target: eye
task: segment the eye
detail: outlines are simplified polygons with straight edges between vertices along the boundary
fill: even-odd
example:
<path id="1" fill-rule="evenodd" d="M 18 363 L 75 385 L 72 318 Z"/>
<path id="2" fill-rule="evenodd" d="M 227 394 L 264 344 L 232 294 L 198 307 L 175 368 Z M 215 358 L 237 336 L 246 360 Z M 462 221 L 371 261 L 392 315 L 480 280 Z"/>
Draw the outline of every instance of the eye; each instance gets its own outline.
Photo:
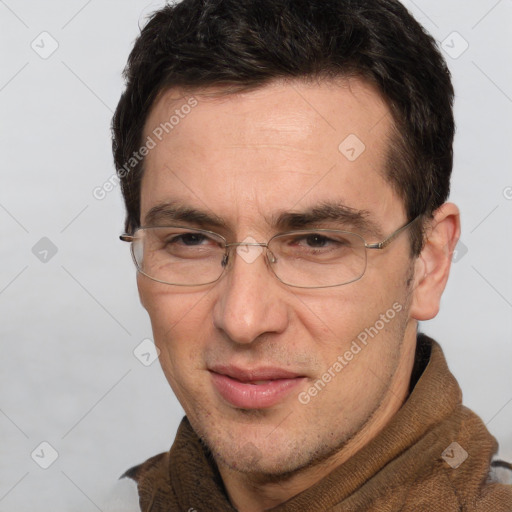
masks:
<path id="1" fill-rule="evenodd" d="M 349 233 L 338 232 L 334 231 L 322 231 L 316 232 L 305 231 L 301 232 L 290 233 L 276 239 L 272 245 L 271 251 L 273 248 L 275 254 L 285 258 L 297 259 L 301 259 L 305 261 L 326 262 L 337 260 L 348 257 L 354 250 L 356 246 Z"/>
<path id="2" fill-rule="evenodd" d="M 175 235 L 166 241 L 169 244 L 182 244 L 186 246 L 196 246 L 201 245 L 209 241 L 212 242 L 214 241 L 204 234 L 189 232 L 191 233 L 183 233 L 179 235 Z"/>
<path id="3" fill-rule="evenodd" d="M 292 238 L 292 245 L 305 249 L 333 249 L 351 246 L 350 240 L 340 235 L 334 234 L 310 233 L 309 234 L 297 235 Z"/>
<path id="4" fill-rule="evenodd" d="M 147 229 L 145 244 L 147 248 L 153 251 L 164 251 L 170 254 L 203 254 L 207 251 L 215 251 L 223 247 L 222 240 L 217 238 L 213 235 L 204 232 L 179 228 L 156 227 Z"/>
<path id="5" fill-rule="evenodd" d="M 152 240 L 148 238 L 146 247 L 148 254 L 153 253 L 155 257 L 161 258 L 168 262 L 169 258 L 173 258 L 182 260 L 189 259 L 197 259 L 215 257 L 224 252 L 224 247 L 221 239 L 217 239 L 214 235 L 210 235 L 207 233 L 174 228 L 156 228 L 152 234 L 156 237 Z"/>
<path id="6" fill-rule="evenodd" d="M 304 241 L 306 242 L 309 247 L 317 248 L 321 248 L 327 246 L 330 242 L 334 242 L 332 240 L 326 236 L 318 234 L 315 233 L 304 237 Z"/>

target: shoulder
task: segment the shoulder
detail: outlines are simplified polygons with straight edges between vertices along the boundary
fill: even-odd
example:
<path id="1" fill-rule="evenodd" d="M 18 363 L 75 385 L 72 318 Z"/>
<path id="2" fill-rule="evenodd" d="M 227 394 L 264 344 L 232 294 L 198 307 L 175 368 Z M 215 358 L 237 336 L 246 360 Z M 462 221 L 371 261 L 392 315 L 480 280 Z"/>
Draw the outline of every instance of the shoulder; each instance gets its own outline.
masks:
<path id="1" fill-rule="evenodd" d="M 494 458 L 491 464 L 491 469 L 489 475 L 489 481 L 493 482 L 505 484 L 512 484 L 512 463 L 495 457 Z"/>
<path id="2" fill-rule="evenodd" d="M 144 510 L 167 510 L 167 505 L 174 502 L 174 497 L 170 479 L 169 464 L 169 452 L 165 452 L 154 456 L 142 463 L 130 468 L 120 477 L 121 481 L 127 481 L 127 492 L 131 493 L 134 490 L 137 497 L 135 501 L 138 503 L 137 511 Z M 120 508 L 119 512 L 126 512 L 132 509 L 126 509 Z M 118 512 L 116 508 L 107 512 Z"/>
<path id="3" fill-rule="evenodd" d="M 168 475 L 169 452 L 163 452 L 148 459 L 144 462 L 130 468 L 120 477 L 121 479 L 126 478 L 133 480 L 140 484 L 144 480 L 148 478 L 166 479 Z"/>
<path id="4" fill-rule="evenodd" d="M 138 492 L 136 482 L 128 478 L 123 478 L 121 477 L 113 487 L 110 492 L 106 503 L 102 508 L 102 512 L 140 512 Z"/>

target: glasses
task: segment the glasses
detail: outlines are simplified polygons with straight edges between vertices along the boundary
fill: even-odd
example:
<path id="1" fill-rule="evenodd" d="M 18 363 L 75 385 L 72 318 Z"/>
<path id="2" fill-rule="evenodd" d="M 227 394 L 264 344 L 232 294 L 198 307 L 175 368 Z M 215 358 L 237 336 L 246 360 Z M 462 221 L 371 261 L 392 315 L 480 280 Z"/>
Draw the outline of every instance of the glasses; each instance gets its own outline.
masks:
<path id="1" fill-rule="evenodd" d="M 224 237 L 212 231 L 176 226 L 141 227 L 132 235 L 122 234 L 119 239 L 131 243 L 131 252 L 135 265 L 140 273 L 157 282 L 179 286 L 198 286 L 214 283 L 221 277 L 228 265 L 233 247 L 246 262 L 251 263 L 265 250 L 268 265 L 279 281 L 289 286 L 301 288 L 324 288 L 344 285 L 359 280 L 365 273 L 367 262 L 367 250 L 381 250 L 388 246 L 399 234 L 414 223 L 420 215 L 392 233 L 381 242 L 367 243 L 363 237 L 353 232 L 327 229 L 297 230 L 275 235 L 267 243 L 247 242 L 228 243 Z"/>

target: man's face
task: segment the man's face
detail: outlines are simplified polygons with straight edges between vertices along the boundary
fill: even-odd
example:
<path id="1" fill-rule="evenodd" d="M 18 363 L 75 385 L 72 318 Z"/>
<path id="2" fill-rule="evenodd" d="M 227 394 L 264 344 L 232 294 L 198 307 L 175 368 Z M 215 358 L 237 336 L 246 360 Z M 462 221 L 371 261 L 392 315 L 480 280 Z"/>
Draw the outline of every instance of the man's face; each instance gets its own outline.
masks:
<path id="1" fill-rule="evenodd" d="M 158 283 L 139 274 L 138 283 L 141 299 L 150 316 L 162 368 L 196 432 L 207 442 L 218 462 L 232 469 L 277 474 L 299 469 L 335 453 L 345 442 L 358 438 L 392 407 L 396 410 L 405 397 L 396 395 L 397 383 L 406 374 L 415 340 L 415 322 L 409 318 L 410 288 L 408 281 L 414 269 L 405 232 L 383 251 L 368 251 L 367 269 L 362 279 L 346 285 L 320 289 L 300 289 L 282 284 L 270 271 L 264 252 L 254 260 L 232 250 L 230 265 L 218 282 L 206 286 L 182 287 Z M 178 123 L 147 156 L 141 194 L 141 225 L 150 210 L 167 204 L 194 210 L 222 220 L 224 227 L 182 217 L 175 224 L 217 231 L 231 243 L 251 239 L 264 243 L 281 230 L 272 222 L 285 213 L 303 213 L 329 203 L 364 211 L 385 237 L 406 222 L 403 205 L 383 176 L 392 120 L 388 108 L 374 89 L 357 79 L 335 83 L 276 83 L 249 93 L 219 97 L 195 95 L 198 104 L 185 116 L 187 97 L 170 90 L 156 102 L 146 124 L 146 137 L 179 110 L 182 114 Z M 319 219 L 301 227 L 351 230 L 361 233 L 369 243 L 380 241 L 376 233 L 361 231 L 361 226 L 336 218 Z M 160 218 L 159 224 L 173 224 L 171 212 Z"/>

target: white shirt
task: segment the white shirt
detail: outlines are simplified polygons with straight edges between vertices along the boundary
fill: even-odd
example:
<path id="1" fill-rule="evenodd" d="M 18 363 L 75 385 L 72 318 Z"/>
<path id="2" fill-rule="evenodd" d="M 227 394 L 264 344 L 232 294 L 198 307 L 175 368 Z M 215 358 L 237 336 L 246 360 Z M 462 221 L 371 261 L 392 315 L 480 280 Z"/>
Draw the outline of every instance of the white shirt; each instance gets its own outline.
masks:
<path id="1" fill-rule="evenodd" d="M 102 508 L 103 512 L 140 512 L 138 493 L 136 482 L 129 478 L 121 478 L 113 487 L 109 497 L 104 507 Z"/>

